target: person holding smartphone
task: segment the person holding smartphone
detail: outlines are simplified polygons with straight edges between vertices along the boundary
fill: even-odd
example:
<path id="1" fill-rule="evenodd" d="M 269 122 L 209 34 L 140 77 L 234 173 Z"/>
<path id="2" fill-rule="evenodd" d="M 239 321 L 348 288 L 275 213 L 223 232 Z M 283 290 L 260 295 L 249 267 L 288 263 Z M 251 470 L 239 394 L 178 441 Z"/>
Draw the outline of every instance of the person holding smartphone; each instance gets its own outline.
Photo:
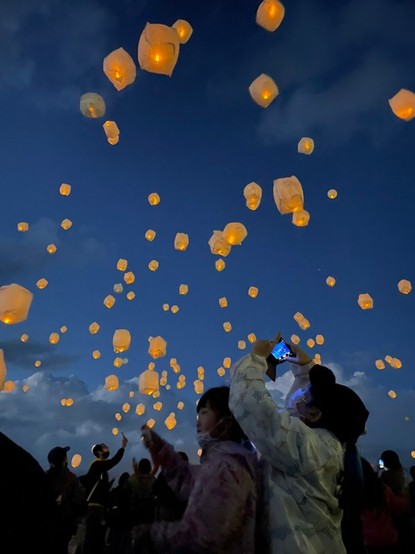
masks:
<path id="1" fill-rule="evenodd" d="M 287 398 L 287 407 L 282 409 L 277 406 L 265 386 L 264 379 L 266 373 L 275 379 L 276 366 L 283 360 L 274 360 L 269 356 L 281 339 L 279 333 L 274 340 L 258 340 L 253 346 L 252 352 L 240 360 L 232 369 L 232 378 L 230 390 L 230 409 L 248 437 L 254 444 L 267 464 L 266 491 L 269 504 L 267 520 L 271 552 L 281 554 L 299 554 L 346 553 L 341 531 L 342 511 L 339 505 L 339 487 L 344 465 L 344 456 L 347 445 L 355 445 L 358 438 L 364 431 L 368 413 L 361 399 L 349 388 L 336 383 L 334 375 L 330 369 L 313 363 L 311 357 L 296 346 L 288 345 L 294 355 L 290 353 L 282 359 L 293 364 L 295 380 Z"/>

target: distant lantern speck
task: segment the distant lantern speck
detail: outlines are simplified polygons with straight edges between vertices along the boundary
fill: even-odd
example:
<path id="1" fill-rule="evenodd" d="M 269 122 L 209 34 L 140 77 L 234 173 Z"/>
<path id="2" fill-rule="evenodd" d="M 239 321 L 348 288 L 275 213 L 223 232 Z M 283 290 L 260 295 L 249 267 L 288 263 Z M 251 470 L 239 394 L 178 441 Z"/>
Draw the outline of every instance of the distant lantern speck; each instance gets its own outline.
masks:
<path id="1" fill-rule="evenodd" d="M 62 229 L 66 230 L 65 231 L 69 230 L 72 226 L 72 222 L 71 220 L 66 218 L 62 220 L 61 225 Z"/>
<path id="2" fill-rule="evenodd" d="M 38 280 L 36 284 L 37 287 L 42 290 L 43 289 L 48 285 L 48 281 L 44 278 L 42 278 Z"/>
<path id="3" fill-rule="evenodd" d="M 59 191 L 60 195 L 65 196 L 69 196 L 71 193 L 71 185 L 67 183 L 62 183 L 60 186 Z"/>
<path id="4" fill-rule="evenodd" d="M 83 115 L 88 118 L 100 118 L 105 114 L 106 108 L 104 99 L 98 94 L 93 92 L 89 92 L 82 95 L 80 99 L 80 110 Z"/>
<path id="5" fill-rule="evenodd" d="M 302 138 L 301 138 L 297 146 L 297 151 L 302 154 L 309 155 L 313 154 L 314 148 L 314 141 L 312 138 L 308 137 L 304 137 Z"/>
<path id="6" fill-rule="evenodd" d="M 333 189 L 329 189 L 331 190 L 328 190 L 327 195 L 329 199 L 333 199 L 337 198 L 338 195 L 337 190 Z"/>
<path id="7" fill-rule="evenodd" d="M 159 262 L 156 260 L 151 260 L 148 265 L 148 269 L 151 271 L 157 271 L 157 270 L 159 266 Z"/>
<path id="8" fill-rule="evenodd" d="M 174 244 L 174 248 L 177 250 L 181 251 L 185 251 L 187 248 L 189 244 L 189 238 L 187 234 L 185 233 L 177 233 L 175 237 Z"/>
<path id="9" fill-rule="evenodd" d="M 326 284 L 330 287 L 334 287 L 336 283 L 336 279 L 334 277 L 330 276 L 329 275 L 326 279 Z"/>
<path id="10" fill-rule="evenodd" d="M 225 269 L 226 265 L 225 261 L 223 259 L 219 258 L 219 259 L 215 261 L 215 269 L 219 272 L 223 271 Z"/>
<path id="11" fill-rule="evenodd" d="M 124 272 L 126 270 L 128 266 L 128 262 L 126 259 L 120 258 L 117 262 L 117 266 L 116 264 L 117 270 Z"/>
<path id="12" fill-rule="evenodd" d="M 56 245 L 52 243 L 48 245 L 46 249 L 49 254 L 53 254 L 56 253 L 57 249 Z"/>
<path id="13" fill-rule="evenodd" d="M 20 232 L 27 232 L 29 228 L 29 224 L 26 222 L 19 222 L 17 225 L 17 230 Z"/>
<path id="14" fill-rule="evenodd" d="M 399 292 L 406 295 L 410 293 L 412 289 L 412 286 L 410 281 L 405 279 L 403 279 L 398 282 L 398 288 Z"/>
<path id="15" fill-rule="evenodd" d="M 243 193 L 246 200 L 246 207 L 254 212 L 258 208 L 261 202 L 262 196 L 262 189 L 256 182 L 251 182 L 245 186 Z"/>
<path id="16" fill-rule="evenodd" d="M 363 293 L 358 295 L 358 303 L 362 310 L 365 310 L 372 309 L 374 304 L 372 297 L 367 293 Z"/>
<path id="17" fill-rule="evenodd" d="M 150 229 L 148 229 L 145 234 L 145 236 L 146 240 L 151 241 L 149 242 L 153 241 L 156 236 L 156 232 L 154 230 Z"/>
<path id="18" fill-rule="evenodd" d="M 262 74 L 253 81 L 249 87 L 249 92 L 254 102 L 258 105 L 263 108 L 267 108 L 273 101 L 277 97 L 279 93 L 278 87 L 274 81 L 271 77 L 265 74 Z"/>

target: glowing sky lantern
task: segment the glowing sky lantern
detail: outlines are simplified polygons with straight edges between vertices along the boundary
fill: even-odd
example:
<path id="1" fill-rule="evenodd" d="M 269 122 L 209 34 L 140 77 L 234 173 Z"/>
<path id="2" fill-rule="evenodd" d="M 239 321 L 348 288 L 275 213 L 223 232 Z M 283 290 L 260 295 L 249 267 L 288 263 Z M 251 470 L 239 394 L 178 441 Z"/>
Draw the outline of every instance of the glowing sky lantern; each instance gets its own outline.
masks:
<path id="1" fill-rule="evenodd" d="M 170 311 L 174 314 L 178 313 L 179 310 L 179 306 L 177 305 L 172 305 L 170 309 Z"/>
<path id="2" fill-rule="evenodd" d="M 60 338 L 59 334 L 55 332 L 54 332 L 50 334 L 49 339 L 50 344 L 57 344 L 59 342 Z"/>
<path id="3" fill-rule="evenodd" d="M 0 321 L 9 325 L 16 324 L 25 321 L 27 318 L 32 301 L 33 295 L 30 291 L 18 284 L 12 283 L 13 284 L 5 285 L 0 287 Z"/>
<path id="4" fill-rule="evenodd" d="M 246 349 L 246 341 L 242 340 L 239 340 L 237 344 L 238 348 L 238 349 L 242 350 Z"/>
<path id="5" fill-rule="evenodd" d="M 149 395 L 153 394 L 159 390 L 159 376 L 156 371 L 147 369 L 139 375 L 139 390 L 140 394 Z"/>
<path id="6" fill-rule="evenodd" d="M 412 120 L 415 116 L 415 93 L 406 89 L 401 89 L 397 94 L 390 99 L 388 101 L 392 111 L 397 117 L 403 120 L 408 121 Z"/>
<path id="7" fill-rule="evenodd" d="M 154 272 L 157 271 L 157 270 L 159 266 L 159 262 L 156 260 L 154 259 L 149 262 L 148 267 L 149 270 Z"/>
<path id="8" fill-rule="evenodd" d="M 397 286 L 400 293 L 404 294 L 408 294 L 411 292 L 412 288 L 411 282 L 405 279 L 403 279 L 399 281 Z"/>
<path id="9" fill-rule="evenodd" d="M 117 436 L 119 433 L 119 429 L 117 427 L 113 427 L 111 431 L 114 436 Z"/>
<path id="10" fill-rule="evenodd" d="M 145 234 L 145 236 L 146 240 L 151 241 L 149 242 L 153 241 L 156 236 L 156 232 L 154 230 L 150 229 L 148 229 Z"/>
<path id="11" fill-rule="evenodd" d="M 75 401 L 71 398 L 67 398 L 66 401 L 66 406 L 69 407 L 73 406 L 74 402 Z"/>
<path id="12" fill-rule="evenodd" d="M 225 357 L 223 360 L 223 367 L 226 368 L 230 368 L 231 366 L 231 358 L 229 357 Z"/>
<path id="13" fill-rule="evenodd" d="M 308 319 L 306 318 L 305 318 L 299 322 L 299 326 L 302 330 L 306 330 L 310 328 L 311 325 Z"/>
<path id="14" fill-rule="evenodd" d="M 25 341 L 26 343 L 29 337 L 29 335 L 24 333 L 24 334 L 21 335 L 20 340 L 25 343 Z"/>
<path id="15" fill-rule="evenodd" d="M 41 366 L 42 362 L 40 360 L 36 360 L 34 363 L 34 366 L 37 368 Z"/>
<path id="16" fill-rule="evenodd" d="M 179 289 L 179 294 L 182 295 L 187 295 L 189 290 L 189 289 L 187 284 L 180 284 Z"/>
<path id="17" fill-rule="evenodd" d="M 183 401 L 179 401 L 177 404 L 177 409 L 182 410 L 184 407 L 184 403 Z"/>
<path id="18" fill-rule="evenodd" d="M 312 338 L 308 339 L 306 343 L 308 348 L 313 348 L 315 346 L 315 342 L 314 339 L 310 339 Z"/>
<path id="19" fill-rule="evenodd" d="M 121 357 L 116 357 L 115 359 L 114 357 L 113 365 L 114 367 L 119 368 L 123 365 L 123 361 Z"/>
<path id="20" fill-rule="evenodd" d="M 104 298 L 103 303 L 108 309 L 112 308 L 114 304 L 116 299 L 112 295 L 108 295 Z"/>
<path id="21" fill-rule="evenodd" d="M 80 99 L 80 110 L 83 115 L 88 118 L 99 118 L 104 116 L 106 109 L 105 102 L 103 98 L 98 94 L 93 92 L 89 92 L 82 95 Z"/>
<path id="22" fill-rule="evenodd" d="M 263 28 L 270 32 L 274 32 L 280 25 L 284 17 L 285 9 L 282 3 L 278 0 L 264 0 L 259 6 L 257 10 L 256 17 L 256 23 Z"/>
<path id="23" fill-rule="evenodd" d="M 392 399 L 396 399 L 398 395 L 397 394 L 394 390 L 389 390 L 388 392 L 388 396 Z"/>
<path id="24" fill-rule="evenodd" d="M 333 189 L 329 189 L 331 190 L 328 190 L 327 195 L 329 199 L 333 199 L 337 198 L 338 195 L 337 190 Z"/>
<path id="25" fill-rule="evenodd" d="M 131 284 L 135 282 L 135 274 L 131 271 L 125 273 L 123 278 L 125 283 L 127 284 Z"/>
<path id="26" fill-rule="evenodd" d="M 388 364 L 390 364 L 392 360 L 392 356 L 388 355 L 386 355 L 384 359 Z"/>
<path id="27" fill-rule="evenodd" d="M 248 233 L 247 228 L 241 223 L 237 222 L 233 222 L 227 224 L 223 230 L 222 235 L 226 242 L 232 245 L 240 245 L 246 237 Z"/>
<path id="28" fill-rule="evenodd" d="M 28 392 L 29 388 L 29 385 L 25 384 L 22 388 L 23 392 Z"/>
<path id="29" fill-rule="evenodd" d="M 52 254 L 56 253 L 57 249 L 56 245 L 52 243 L 50 244 L 48 244 L 46 249 L 49 254 Z"/>
<path id="30" fill-rule="evenodd" d="M 203 381 L 199 380 L 195 380 L 193 384 L 194 384 L 194 390 L 196 394 L 203 394 L 204 390 L 204 385 Z"/>
<path id="31" fill-rule="evenodd" d="M 162 307 L 164 311 L 169 311 L 170 307 L 169 304 L 165 303 L 164 303 Z"/>
<path id="32" fill-rule="evenodd" d="M 296 322 L 299 323 L 304 319 L 304 315 L 300 312 L 296 312 L 293 317 Z"/>
<path id="33" fill-rule="evenodd" d="M 115 283 L 113 287 L 113 292 L 117 294 L 121 294 L 123 291 L 123 287 L 122 283 Z"/>
<path id="34" fill-rule="evenodd" d="M 323 345 L 325 341 L 324 336 L 320 334 L 318 334 L 317 336 L 316 334 L 315 340 L 316 344 L 321 345 Z"/>
<path id="35" fill-rule="evenodd" d="M 226 372 L 224 368 L 223 367 L 219 367 L 217 370 L 217 374 L 221 377 L 223 377 L 224 376 Z"/>
<path id="36" fill-rule="evenodd" d="M 127 402 L 125 402 L 122 406 L 122 410 L 124 413 L 128 413 L 129 412 L 131 407 L 129 403 Z"/>
<path id="37" fill-rule="evenodd" d="M 48 284 L 48 282 L 45 278 L 41 278 L 36 282 L 36 286 L 41 290 L 45 288 Z"/>
<path id="38" fill-rule="evenodd" d="M 224 308 L 228 307 L 228 301 L 226 297 L 222 297 L 218 299 L 219 306 L 222 308 Z"/>
<path id="39" fill-rule="evenodd" d="M 158 193 L 150 193 L 148 197 L 148 201 L 151 206 L 154 206 L 159 204 L 160 202 L 160 195 L 159 197 Z"/>
<path id="40" fill-rule="evenodd" d="M 159 401 L 153 404 L 153 408 L 154 410 L 159 411 L 161 410 L 163 406 L 162 402 Z"/>
<path id="41" fill-rule="evenodd" d="M 106 56 L 103 61 L 103 70 L 106 76 L 118 91 L 122 90 L 126 87 L 134 82 L 136 77 L 136 66 L 131 56 L 122 48 L 118 48 Z"/>
<path id="42" fill-rule="evenodd" d="M 27 232 L 29 228 L 29 224 L 26 222 L 19 222 L 17 225 L 17 230 L 20 232 Z"/>
<path id="43" fill-rule="evenodd" d="M 396 358 L 392 358 L 391 362 L 390 364 L 392 368 L 397 369 L 401 369 L 402 367 L 402 363 L 400 359 Z"/>
<path id="44" fill-rule="evenodd" d="M 252 343 L 256 342 L 257 338 L 255 333 L 252 333 L 248 334 L 247 338 L 250 343 Z"/>
<path id="45" fill-rule="evenodd" d="M 116 145 L 119 141 L 120 130 L 119 129 L 115 121 L 113 121 L 107 120 L 103 125 L 103 127 L 107 140 L 110 145 Z"/>
<path id="46" fill-rule="evenodd" d="M 302 154 L 309 155 L 311 155 L 314 150 L 314 141 L 312 138 L 308 137 L 304 137 L 302 138 L 301 138 L 297 146 L 297 151 Z"/>
<path id="47" fill-rule="evenodd" d="M 383 370 L 385 369 L 385 365 L 383 361 L 384 360 L 379 359 L 375 361 L 375 367 L 379 370 Z"/>
<path id="48" fill-rule="evenodd" d="M 135 297 L 136 296 L 134 292 L 133 291 L 129 291 L 126 296 L 128 300 L 133 300 Z"/>
<path id="49" fill-rule="evenodd" d="M 251 298 L 255 298 L 257 297 L 259 292 L 258 288 L 254 286 L 250 286 L 248 290 L 248 294 Z"/>
<path id="50" fill-rule="evenodd" d="M 117 269 L 118 270 L 123 272 L 126 271 L 126 270 L 128 266 L 128 260 L 121 258 L 119 259 L 118 259 L 116 267 Z"/>
<path id="51" fill-rule="evenodd" d="M 295 345 L 298 344 L 299 344 L 300 340 L 301 340 L 299 336 L 295 334 L 292 334 L 290 338 L 290 342 Z"/>
<path id="52" fill-rule="evenodd" d="M 302 186 L 299 180 L 294 175 L 289 177 L 279 178 L 274 181 L 273 190 L 274 200 L 278 210 L 282 215 L 303 210 L 304 196 Z"/>
<path id="53" fill-rule="evenodd" d="M 148 352 L 153 359 L 157 359 L 166 355 L 167 342 L 160 336 L 155 337 L 149 337 L 149 345 Z"/>
<path id="54" fill-rule="evenodd" d="M 176 425 L 177 423 L 174 412 L 171 412 L 164 422 L 168 430 L 172 430 Z"/>
<path id="55" fill-rule="evenodd" d="M 215 261 L 215 269 L 219 272 L 223 271 L 225 269 L 226 265 L 224 260 L 220 258 L 219 259 Z"/>
<path id="56" fill-rule="evenodd" d="M 104 386 L 106 390 L 112 392 L 117 390 L 119 386 L 119 380 L 117 376 L 118 375 L 112 374 L 105 377 L 105 382 Z"/>
<path id="57" fill-rule="evenodd" d="M 92 322 L 89 326 L 89 332 L 92 334 L 96 334 L 98 333 L 100 329 L 100 325 L 96 322 Z"/>
<path id="58" fill-rule="evenodd" d="M 245 186 L 243 193 L 246 200 L 246 205 L 249 210 L 255 211 L 259 207 L 262 197 L 262 189 L 256 182 L 251 182 Z"/>
<path id="59" fill-rule="evenodd" d="M 358 295 L 358 303 L 362 310 L 366 310 L 374 308 L 373 307 L 373 300 L 371 296 L 367 293 L 363 293 Z"/>
<path id="60" fill-rule="evenodd" d="M 149 72 L 171 76 L 178 59 L 180 48 L 179 36 L 176 29 L 160 24 L 155 24 L 147 23 L 140 37 L 138 45 L 138 59 L 141 69 Z"/>
<path id="61" fill-rule="evenodd" d="M 4 357 L 4 353 L 2 349 L 0 349 L 0 390 L 1 392 L 4 388 L 5 380 L 6 382 L 7 370 L 6 365 Z"/>
<path id="62" fill-rule="evenodd" d="M 101 354 L 99 350 L 94 350 L 92 353 L 93 360 L 94 359 L 99 359 L 101 356 Z"/>
<path id="63" fill-rule="evenodd" d="M 226 241 L 223 235 L 222 231 L 214 230 L 212 235 L 208 242 L 210 249 L 212 254 L 218 255 L 226 257 L 230 253 L 231 249 L 231 245 Z"/>
<path id="64" fill-rule="evenodd" d="M 74 454 L 71 459 L 70 463 L 71 467 L 75 469 L 79 467 L 82 461 L 82 456 L 79 454 Z"/>
<path id="65" fill-rule="evenodd" d="M 334 287 L 336 283 L 336 279 L 334 277 L 330 276 L 329 275 L 326 279 L 326 284 L 330 287 Z"/>
<path id="66" fill-rule="evenodd" d="M 230 332 L 232 329 L 232 324 L 228 321 L 223 323 L 223 328 L 225 331 L 226 332 Z"/>
<path id="67" fill-rule="evenodd" d="M 140 404 L 137 404 L 135 411 L 136 414 L 141 416 L 142 415 L 145 413 L 145 405 L 142 403 L 138 403 Z"/>
<path id="68" fill-rule="evenodd" d="M 150 418 L 146 423 L 146 424 L 150 429 L 154 427 L 156 423 L 156 421 L 152 418 Z"/>
<path id="69" fill-rule="evenodd" d="M 72 221 L 70 219 L 66 218 L 61 221 L 61 228 L 65 230 L 65 231 L 69 230 L 72 226 Z"/>
<path id="70" fill-rule="evenodd" d="M 63 334 L 65 334 L 68 330 L 67 326 L 65 325 L 64 325 L 60 327 L 60 332 Z"/>
<path id="71" fill-rule="evenodd" d="M 265 74 L 261 74 L 253 81 L 249 87 L 249 92 L 251 96 L 255 103 L 259 105 L 260 107 L 267 108 L 278 95 L 279 91 L 278 87 L 274 81 L 271 77 Z"/>
<path id="72" fill-rule="evenodd" d="M 189 238 L 187 234 L 185 233 L 177 233 L 174 240 L 174 248 L 177 250 L 181 251 L 185 251 L 187 248 L 189 244 Z"/>
<path id="73" fill-rule="evenodd" d="M 2 389 L 4 393 L 11 393 L 15 391 L 16 387 L 16 385 L 14 381 L 10 380 L 6 381 L 4 383 L 3 389 Z"/>
<path id="74" fill-rule="evenodd" d="M 113 349 L 115 353 L 120 353 L 128 350 L 130 346 L 131 340 L 131 336 L 130 332 L 126 329 L 117 329 L 113 335 Z"/>
<path id="75" fill-rule="evenodd" d="M 179 19 L 174 23 L 172 27 L 176 29 L 179 39 L 180 44 L 186 44 L 190 38 L 193 32 L 193 29 L 189 22 L 185 20 Z"/>
<path id="76" fill-rule="evenodd" d="M 292 222 L 295 226 L 299 227 L 303 227 L 308 225 L 310 219 L 310 215 L 308 211 L 304 210 L 299 210 L 301 211 L 295 211 L 292 216 Z"/>
<path id="77" fill-rule="evenodd" d="M 71 185 L 67 183 L 62 183 L 60 186 L 59 191 L 60 195 L 65 196 L 69 196 L 71 193 Z"/>

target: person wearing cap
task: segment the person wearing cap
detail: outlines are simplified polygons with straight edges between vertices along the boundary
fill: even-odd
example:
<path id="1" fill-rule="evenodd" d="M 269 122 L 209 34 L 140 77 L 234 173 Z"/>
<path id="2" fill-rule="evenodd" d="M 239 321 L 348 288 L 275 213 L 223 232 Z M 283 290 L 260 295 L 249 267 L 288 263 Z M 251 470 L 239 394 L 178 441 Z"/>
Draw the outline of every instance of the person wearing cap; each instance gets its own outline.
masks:
<path id="1" fill-rule="evenodd" d="M 88 505 L 85 519 L 86 527 L 84 546 L 83 550 L 84 554 L 100 554 L 104 552 L 105 544 L 106 522 L 106 513 L 109 503 L 110 485 L 108 472 L 120 462 L 123 457 L 128 440 L 123 434 L 122 437 L 122 445 L 118 450 L 114 456 L 110 459 L 110 451 L 108 447 L 105 443 L 98 443 L 92 447 L 92 452 L 96 458 L 91 464 L 87 474 L 87 478 L 89 485 L 87 501 Z"/>
<path id="2" fill-rule="evenodd" d="M 345 454 L 350 448 L 353 452 L 359 436 L 364 433 L 368 412 L 359 396 L 349 388 L 335 383 L 335 376 L 329 368 L 314 364 L 309 356 L 298 347 L 291 345 L 296 356 L 286 359 L 293 364 L 295 381 L 288 395 L 285 408 L 280 410 L 265 387 L 264 378 L 267 372 L 275 370 L 269 357 L 274 346 L 280 339 L 279 333 L 274 341 L 258 340 L 253 346 L 252 352 L 236 363 L 231 372 L 230 409 L 249 439 L 254 443 L 266 465 L 265 478 L 266 482 L 264 504 L 268 507 L 263 529 L 268 537 L 270 552 L 281 554 L 345 554 L 346 550 L 342 538 L 341 526 L 343 513 L 339 503 L 341 477 L 345 466 Z"/>
<path id="3" fill-rule="evenodd" d="M 72 535 L 75 533 L 78 520 L 82 515 L 86 507 L 85 499 L 86 497 L 85 491 L 78 478 L 68 467 L 68 459 L 67 454 L 70 449 L 69 445 L 65 447 L 57 446 L 50 450 L 47 457 L 50 467 L 46 472 L 47 490 L 52 500 L 52 507 L 49 522 L 49 538 L 50 552 L 57 554 L 66 554 L 68 550 L 68 544 Z"/>

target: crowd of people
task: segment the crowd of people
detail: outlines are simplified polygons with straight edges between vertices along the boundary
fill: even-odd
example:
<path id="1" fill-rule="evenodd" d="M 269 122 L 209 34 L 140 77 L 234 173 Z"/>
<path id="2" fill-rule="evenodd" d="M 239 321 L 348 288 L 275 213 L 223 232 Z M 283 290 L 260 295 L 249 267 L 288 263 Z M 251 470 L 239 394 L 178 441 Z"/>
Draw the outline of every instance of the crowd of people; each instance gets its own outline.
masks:
<path id="1" fill-rule="evenodd" d="M 176 452 L 172 445 L 147 426 L 142 427 L 142 440 L 150 457 L 132 461 L 132 473 L 123 472 L 115 485 L 108 474 L 123 458 L 129 440 L 123 435 L 121 448 L 112 456 L 106 443 L 96 444 L 92 450 L 94 458 L 86 475 L 78 476 L 68 468 L 68 447 L 55 446 L 48 454 L 49 469 L 45 471 L 33 457 L 4 434 L 0 434 L 2 479 L 0 493 L 6 512 L 3 522 L 2 553 L 40 551 L 47 554 L 138 554 L 164 553 L 179 554 L 203 553 L 216 554 L 409 554 L 415 552 L 415 465 L 411 470 L 412 483 L 408 483 L 398 456 L 392 449 L 381 453 L 382 466 L 374 467 L 358 453 L 358 439 L 364 432 L 369 413 L 360 397 L 350 388 L 337 383 L 330 368 L 313 363 L 310 357 L 296 345 L 285 360 L 292 363 L 294 382 L 284 406 L 277 406 L 265 385 L 267 375 L 275 374 L 277 363 L 271 352 L 280 338 L 279 334 L 274 340 L 258 340 L 250 353 L 232 367 L 230 387 L 217 387 L 206 390 L 197 403 L 196 434 L 202 453 L 199 464 L 191 464 L 185 452 Z"/>

